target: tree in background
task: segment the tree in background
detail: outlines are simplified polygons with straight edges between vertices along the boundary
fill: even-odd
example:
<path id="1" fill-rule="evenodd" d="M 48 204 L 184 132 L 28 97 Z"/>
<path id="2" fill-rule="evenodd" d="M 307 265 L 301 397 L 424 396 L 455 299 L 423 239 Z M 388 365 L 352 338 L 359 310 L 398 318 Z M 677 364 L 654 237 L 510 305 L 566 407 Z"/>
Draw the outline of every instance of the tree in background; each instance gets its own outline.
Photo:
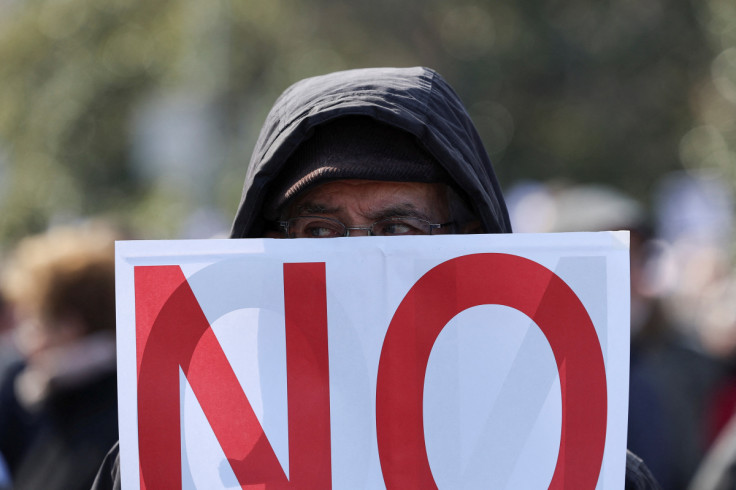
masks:
<path id="1" fill-rule="evenodd" d="M 128 223 L 148 239 L 186 236 L 186 225 L 201 211 L 220 213 L 225 223 L 237 202 L 250 151 L 268 107 L 286 86 L 305 76 L 361 66 L 424 65 L 434 67 L 452 82 L 470 109 L 504 184 L 523 178 L 560 178 L 608 182 L 644 199 L 662 174 L 675 169 L 707 169 L 736 184 L 736 7 L 731 0 L 616 0 L 593 3 L 580 0 L 524 0 L 516 2 L 408 0 L 399 3 L 386 0 L 327 2 L 316 0 L 165 0 L 153 2 L 70 0 L 0 0 L 0 248 L 51 223 L 91 215 L 112 215 Z"/>

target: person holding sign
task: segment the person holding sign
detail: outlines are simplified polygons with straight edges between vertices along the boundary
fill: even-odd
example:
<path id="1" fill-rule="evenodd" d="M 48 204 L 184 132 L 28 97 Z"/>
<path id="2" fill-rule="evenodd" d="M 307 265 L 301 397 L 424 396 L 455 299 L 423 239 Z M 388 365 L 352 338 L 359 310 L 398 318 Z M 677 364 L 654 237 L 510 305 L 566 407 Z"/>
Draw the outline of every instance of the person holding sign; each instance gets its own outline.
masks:
<path id="1" fill-rule="evenodd" d="M 262 129 L 248 168 L 242 198 L 232 227 L 231 238 L 313 238 L 481 233 L 511 233 L 511 227 L 506 206 L 489 158 L 462 102 L 446 81 L 433 70 L 418 67 L 405 69 L 385 68 L 351 70 L 302 80 L 286 90 L 276 102 Z M 629 454 L 627 461 L 627 488 L 656 489 L 657 485 L 641 461 Z M 114 451 L 99 473 L 95 489 L 114 488 L 120 481 Z"/>

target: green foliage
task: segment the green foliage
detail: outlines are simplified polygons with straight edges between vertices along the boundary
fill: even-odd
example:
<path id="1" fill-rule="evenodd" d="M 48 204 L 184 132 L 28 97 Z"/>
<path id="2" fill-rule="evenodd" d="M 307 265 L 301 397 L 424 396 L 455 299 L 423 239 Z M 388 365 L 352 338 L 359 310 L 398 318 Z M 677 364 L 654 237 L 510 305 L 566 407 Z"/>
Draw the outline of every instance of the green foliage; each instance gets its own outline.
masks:
<path id="1" fill-rule="evenodd" d="M 199 206 L 217 207 L 230 216 L 236 205 L 249 154 L 266 111 L 283 88 L 302 77 L 359 66 L 424 65 L 435 67 L 453 84 L 473 114 L 504 185 L 521 178 L 565 178 L 580 181 L 605 181 L 645 199 L 660 175 L 673 169 L 714 169 L 736 184 L 736 7 L 732 0 L 668 0 L 591 2 L 579 0 L 524 0 L 515 2 L 412 0 L 399 1 L 225 0 L 92 1 L 88 0 L 6 0 L 0 22 L 0 247 L 56 221 L 91 215 L 110 215 L 130 223 L 148 238 L 178 237 L 182 222 Z M 169 167 L 140 150 L 140 120 L 166 97 L 192 102 L 213 128 L 200 159 L 178 166 L 175 152 Z M 188 139 L 174 134 L 173 143 Z"/>

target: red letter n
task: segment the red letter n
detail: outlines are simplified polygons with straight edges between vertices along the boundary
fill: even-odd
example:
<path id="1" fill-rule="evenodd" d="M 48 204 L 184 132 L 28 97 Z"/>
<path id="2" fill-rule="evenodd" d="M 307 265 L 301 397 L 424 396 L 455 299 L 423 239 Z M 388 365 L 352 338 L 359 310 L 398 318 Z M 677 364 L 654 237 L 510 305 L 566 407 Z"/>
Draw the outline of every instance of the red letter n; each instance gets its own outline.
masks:
<path id="1" fill-rule="evenodd" d="M 331 461 L 325 272 L 323 263 L 284 264 L 284 278 L 290 475 L 288 479 L 185 277 L 178 266 L 140 266 L 135 268 L 135 288 L 138 379 L 138 434 L 141 488 L 149 490 L 182 488 L 181 456 L 179 372 L 183 371 L 199 403 L 241 486 L 257 485 L 268 490 L 286 488 L 331 488 Z"/>

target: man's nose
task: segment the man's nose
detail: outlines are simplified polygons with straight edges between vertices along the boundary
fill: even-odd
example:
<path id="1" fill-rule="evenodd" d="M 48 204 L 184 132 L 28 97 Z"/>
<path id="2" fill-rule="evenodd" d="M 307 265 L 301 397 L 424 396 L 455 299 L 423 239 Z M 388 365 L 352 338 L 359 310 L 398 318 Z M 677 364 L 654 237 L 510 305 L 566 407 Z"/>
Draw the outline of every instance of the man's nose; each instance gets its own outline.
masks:
<path id="1" fill-rule="evenodd" d="M 346 227 L 346 237 L 357 236 L 371 236 L 371 227 Z"/>

